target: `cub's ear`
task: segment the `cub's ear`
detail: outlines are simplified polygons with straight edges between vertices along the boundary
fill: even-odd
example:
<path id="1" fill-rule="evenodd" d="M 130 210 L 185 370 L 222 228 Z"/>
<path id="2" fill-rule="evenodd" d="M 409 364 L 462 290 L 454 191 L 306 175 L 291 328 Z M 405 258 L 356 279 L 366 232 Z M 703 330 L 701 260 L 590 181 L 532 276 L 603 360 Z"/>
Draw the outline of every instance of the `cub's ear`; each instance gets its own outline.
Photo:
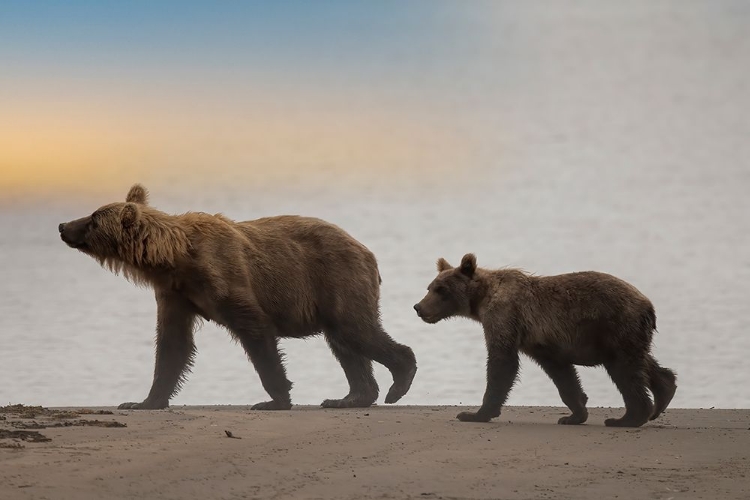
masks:
<path id="1" fill-rule="evenodd" d="M 140 216 L 140 210 L 137 204 L 133 203 L 126 203 L 123 208 L 120 214 L 121 222 L 124 227 L 131 227 L 139 220 Z"/>
<path id="2" fill-rule="evenodd" d="M 476 262 L 476 258 L 474 254 L 468 253 L 462 258 L 461 262 L 460 269 L 462 273 L 469 277 L 473 276 L 476 270 L 477 265 Z"/>
<path id="3" fill-rule="evenodd" d="M 126 198 L 126 202 L 131 203 L 135 203 L 145 205 L 148 203 L 148 193 L 147 189 L 140 184 L 134 184 L 130 189 L 128 193 Z"/>
<path id="4" fill-rule="evenodd" d="M 453 269 L 453 267 L 443 258 L 439 258 L 437 261 L 437 268 L 438 272 L 442 272 L 446 270 Z"/>

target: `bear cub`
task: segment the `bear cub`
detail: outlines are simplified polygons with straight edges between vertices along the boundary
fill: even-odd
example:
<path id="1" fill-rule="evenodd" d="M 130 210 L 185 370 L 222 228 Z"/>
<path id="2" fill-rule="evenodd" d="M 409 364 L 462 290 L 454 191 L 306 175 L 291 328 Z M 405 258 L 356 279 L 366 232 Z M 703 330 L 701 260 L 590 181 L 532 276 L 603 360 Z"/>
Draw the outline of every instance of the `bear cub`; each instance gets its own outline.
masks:
<path id="1" fill-rule="evenodd" d="M 676 390 L 676 376 L 674 372 L 659 365 L 651 353 L 653 334 L 657 326 L 653 304 L 633 286 L 611 275 L 597 272 L 581 272 L 550 276 L 533 276 L 516 269 L 491 270 L 478 268 L 474 254 L 466 254 L 457 269 L 441 258 L 437 263 L 438 275 L 427 288 L 428 293 L 414 308 L 421 319 L 431 324 L 450 317 L 466 317 L 482 323 L 488 353 L 486 392 L 478 412 L 462 412 L 456 417 L 462 421 L 486 422 L 498 416 L 517 377 L 519 366 L 519 351 L 537 362 L 555 384 L 562 400 L 573 414 L 559 419 L 558 424 L 582 424 L 588 419 L 587 400 L 574 365 L 589 366 L 603 365 L 623 397 L 626 409 L 624 416 L 605 420 L 606 426 L 637 427 L 656 418 L 667 408 Z M 653 404 L 648 393 L 653 393 Z"/>
<path id="2" fill-rule="evenodd" d="M 278 344 L 279 338 L 302 338 L 322 333 L 345 372 L 351 390 L 342 399 L 326 399 L 321 406 L 333 408 L 368 407 L 377 400 L 379 389 L 372 370 L 372 360 L 387 366 L 394 380 L 384 402 L 393 404 L 408 392 L 417 368 L 412 349 L 394 341 L 382 327 L 379 314 L 380 276 L 374 254 L 338 226 L 312 217 L 281 216 L 238 222 L 219 215 L 196 212 L 174 215 L 150 207 L 146 189 L 136 183 L 130 190 L 124 202 L 106 204 L 85 217 L 58 225 L 61 239 L 68 245 L 96 259 L 102 265 L 136 283 L 154 288 L 157 306 L 155 366 L 151 390 L 142 402 L 124 402 L 119 408 L 138 409 L 165 409 L 186 379 L 196 354 L 194 334 L 201 318 L 225 327 L 244 349 L 272 400 L 256 404 L 252 409 L 285 410 L 292 406 L 290 395 L 291 382 L 287 378 Z"/>

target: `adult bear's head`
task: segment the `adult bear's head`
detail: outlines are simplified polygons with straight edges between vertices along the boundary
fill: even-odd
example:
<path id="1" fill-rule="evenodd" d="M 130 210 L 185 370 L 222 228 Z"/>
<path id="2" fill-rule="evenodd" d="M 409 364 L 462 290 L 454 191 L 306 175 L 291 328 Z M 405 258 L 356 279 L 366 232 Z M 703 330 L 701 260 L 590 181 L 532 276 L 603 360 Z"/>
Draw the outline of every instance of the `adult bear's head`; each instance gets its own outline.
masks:
<path id="1" fill-rule="evenodd" d="M 69 246 L 99 259 L 115 258 L 120 256 L 123 243 L 139 238 L 138 234 L 142 229 L 140 222 L 141 214 L 141 207 L 146 206 L 148 194 L 145 188 L 139 184 L 135 184 L 129 191 L 126 198 L 126 202 L 113 203 L 100 207 L 90 215 L 69 222 L 61 223 L 58 227 L 61 239 Z"/>
<path id="2" fill-rule="evenodd" d="M 116 273 L 123 272 L 129 280 L 140 283 L 148 283 L 151 277 L 149 270 L 173 268 L 180 257 L 188 255 L 190 243 L 185 231 L 178 218 L 155 209 L 147 205 L 148 193 L 143 186 L 136 184 L 129 191 L 125 202 L 112 203 L 101 207 L 88 216 L 59 225 L 60 238 L 69 246 L 93 257 L 102 265 Z"/>

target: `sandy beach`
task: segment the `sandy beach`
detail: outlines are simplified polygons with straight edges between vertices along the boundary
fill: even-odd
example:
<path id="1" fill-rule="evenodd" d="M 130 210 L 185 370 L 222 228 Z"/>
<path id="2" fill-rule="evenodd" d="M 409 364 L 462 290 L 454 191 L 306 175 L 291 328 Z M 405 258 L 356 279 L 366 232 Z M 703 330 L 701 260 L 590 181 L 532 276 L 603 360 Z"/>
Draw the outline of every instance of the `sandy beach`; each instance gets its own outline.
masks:
<path id="1" fill-rule="evenodd" d="M 180 407 L 159 411 L 126 411 L 98 408 L 81 411 L 26 409 L 3 412 L 0 428 L 0 499 L 68 499 L 136 498 L 153 499 L 218 498 L 543 498 L 574 499 L 623 498 L 748 498 L 750 494 L 750 410 L 689 409 L 668 410 L 659 420 L 637 429 L 613 429 L 602 426 L 604 418 L 621 413 L 621 409 L 593 408 L 586 426 L 555 425 L 564 408 L 514 407 L 505 409 L 501 417 L 488 424 L 464 424 L 453 418 L 463 407 L 374 407 L 362 410 L 324 410 L 313 407 L 297 407 L 287 412 L 252 412 L 246 407 Z"/>

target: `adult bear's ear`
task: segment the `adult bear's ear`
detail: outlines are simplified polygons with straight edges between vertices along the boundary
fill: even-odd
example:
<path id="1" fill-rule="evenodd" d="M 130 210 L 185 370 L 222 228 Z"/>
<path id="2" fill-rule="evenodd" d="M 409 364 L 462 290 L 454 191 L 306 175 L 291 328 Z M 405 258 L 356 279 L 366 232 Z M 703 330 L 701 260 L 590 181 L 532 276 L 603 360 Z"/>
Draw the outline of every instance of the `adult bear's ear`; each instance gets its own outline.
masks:
<path id="1" fill-rule="evenodd" d="M 476 262 L 476 258 L 474 254 L 468 253 L 462 258 L 460 268 L 461 272 L 465 275 L 469 277 L 473 276 L 476 270 L 477 265 Z"/>
<path id="2" fill-rule="evenodd" d="M 137 204 L 133 203 L 126 203 L 123 208 L 120 215 L 121 221 L 123 227 L 132 227 L 138 220 L 140 216 L 140 210 Z"/>
<path id="3" fill-rule="evenodd" d="M 140 184 L 134 184 L 130 189 L 128 193 L 126 198 L 126 202 L 131 203 L 135 203 L 145 205 L 148 203 L 148 192 L 146 188 Z"/>
<path id="4" fill-rule="evenodd" d="M 442 272 L 446 270 L 453 269 L 453 267 L 442 257 L 437 260 L 437 268 L 438 272 Z"/>

